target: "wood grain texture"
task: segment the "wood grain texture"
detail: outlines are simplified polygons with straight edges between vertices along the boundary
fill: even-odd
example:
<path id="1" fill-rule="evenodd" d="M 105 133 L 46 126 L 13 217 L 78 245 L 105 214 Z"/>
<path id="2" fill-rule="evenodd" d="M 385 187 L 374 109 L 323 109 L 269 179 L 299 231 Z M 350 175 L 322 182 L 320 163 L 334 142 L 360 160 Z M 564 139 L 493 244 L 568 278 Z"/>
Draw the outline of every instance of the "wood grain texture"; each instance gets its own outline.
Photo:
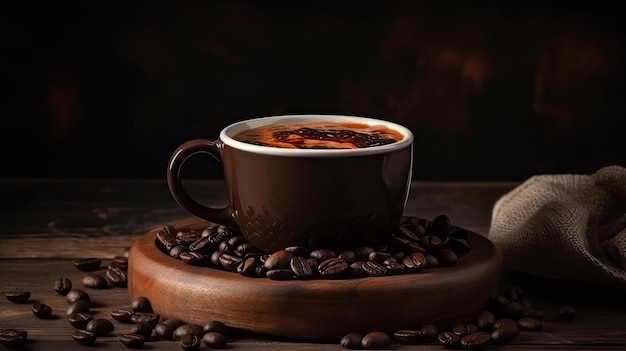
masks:
<path id="1" fill-rule="evenodd" d="M 190 266 L 159 251 L 155 244 L 155 231 L 140 238 L 131 248 L 129 263 L 129 291 L 131 297 L 147 296 L 158 313 L 169 318 L 179 318 L 189 323 L 202 325 L 211 319 L 217 319 L 232 327 L 251 332 L 287 338 L 314 340 L 338 340 L 349 332 L 367 333 L 373 331 L 392 332 L 399 329 L 418 329 L 421 325 L 430 323 L 445 327 L 470 320 L 480 311 L 486 308 L 489 298 L 500 293 L 503 274 L 502 257 L 491 242 L 483 237 L 470 232 L 469 240 L 473 248 L 456 266 L 427 269 L 419 273 L 380 277 L 332 280 L 322 279 L 279 281 L 246 277 L 239 274 L 211 268 Z M 185 227 L 203 230 L 209 223 L 193 220 Z"/>

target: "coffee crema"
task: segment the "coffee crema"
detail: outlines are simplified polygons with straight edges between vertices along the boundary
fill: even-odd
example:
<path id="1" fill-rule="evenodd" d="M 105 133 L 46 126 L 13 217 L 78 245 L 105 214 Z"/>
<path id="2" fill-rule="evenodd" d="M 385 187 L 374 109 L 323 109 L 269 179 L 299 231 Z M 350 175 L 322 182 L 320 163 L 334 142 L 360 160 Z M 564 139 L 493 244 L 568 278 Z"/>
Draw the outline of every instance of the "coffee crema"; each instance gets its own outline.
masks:
<path id="1" fill-rule="evenodd" d="M 373 147 L 395 143 L 403 139 L 403 135 L 397 131 L 382 125 L 370 125 L 362 123 L 316 122 L 304 123 L 272 124 L 243 131 L 233 136 L 234 140 L 256 145 L 283 148 L 316 149 L 349 149 Z"/>

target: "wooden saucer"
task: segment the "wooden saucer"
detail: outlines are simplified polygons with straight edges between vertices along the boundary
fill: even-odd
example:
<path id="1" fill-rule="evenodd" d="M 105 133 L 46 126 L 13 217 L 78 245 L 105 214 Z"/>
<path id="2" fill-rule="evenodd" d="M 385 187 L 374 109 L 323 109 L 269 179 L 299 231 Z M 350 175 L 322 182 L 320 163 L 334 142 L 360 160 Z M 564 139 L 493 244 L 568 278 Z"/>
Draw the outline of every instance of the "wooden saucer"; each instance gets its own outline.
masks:
<path id="1" fill-rule="evenodd" d="M 129 257 L 129 298 L 144 296 L 150 300 L 154 311 L 164 318 L 178 318 L 190 324 L 203 325 L 212 320 L 219 320 L 231 327 L 272 337 L 338 342 L 348 332 L 367 333 L 373 331 L 384 331 L 390 333 L 399 329 L 418 329 L 425 324 L 434 324 L 443 329 L 458 323 L 471 321 L 476 314 L 485 308 L 490 298 L 501 291 L 503 264 L 501 254 L 487 238 L 470 232 L 471 251 L 459 260 L 457 266 L 426 269 L 420 273 L 391 276 L 334 280 L 300 280 L 276 281 L 265 278 L 252 278 L 212 268 L 190 266 L 161 252 L 155 245 L 156 229 L 140 237 L 132 246 Z M 204 229 L 209 223 L 197 220 L 187 221 L 187 228 Z"/>

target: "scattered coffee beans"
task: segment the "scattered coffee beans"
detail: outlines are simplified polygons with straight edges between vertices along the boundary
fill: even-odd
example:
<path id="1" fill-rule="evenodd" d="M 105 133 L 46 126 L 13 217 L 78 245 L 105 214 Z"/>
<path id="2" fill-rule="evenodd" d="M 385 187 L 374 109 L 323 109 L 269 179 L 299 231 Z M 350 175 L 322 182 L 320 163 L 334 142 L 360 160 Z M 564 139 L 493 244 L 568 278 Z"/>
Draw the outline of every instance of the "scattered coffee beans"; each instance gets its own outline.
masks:
<path id="1" fill-rule="evenodd" d="M 90 346 L 94 344 L 97 338 L 96 334 L 92 332 L 84 330 L 77 330 L 72 333 L 72 339 L 74 340 L 81 345 L 86 346 Z"/>
<path id="2" fill-rule="evenodd" d="M 131 333 L 140 335 L 144 337 L 144 339 L 148 339 L 152 334 L 154 328 L 150 323 L 146 322 L 141 322 L 134 324 L 130 331 Z"/>
<path id="3" fill-rule="evenodd" d="M 45 304 L 41 303 L 34 303 L 32 306 L 32 311 L 35 316 L 41 319 L 45 319 L 50 318 L 52 314 L 52 310 L 51 307 Z"/>
<path id="4" fill-rule="evenodd" d="M 423 340 L 423 336 L 421 330 L 411 330 L 401 329 L 403 330 L 398 330 L 393 333 L 393 338 L 398 342 L 405 345 L 415 345 L 420 344 Z"/>
<path id="5" fill-rule="evenodd" d="M 84 287 L 95 289 L 103 289 L 108 288 L 108 283 L 106 279 L 102 276 L 98 274 L 87 274 L 82 278 L 81 282 Z"/>
<path id="6" fill-rule="evenodd" d="M 227 341 L 226 337 L 222 334 L 217 332 L 209 332 L 203 335 L 202 340 L 207 347 L 212 348 L 221 349 L 226 347 L 227 345 Z"/>
<path id="7" fill-rule="evenodd" d="M 8 328 L 10 329 L 0 329 L 0 343 L 8 348 L 16 349 L 25 347 L 27 340 L 27 336 L 28 334 L 26 330 L 18 329 L 14 329 Z"/>
<path id="8" fill-rule="evenodd" d="M 518 319 L 518 323 L 521 329 L 532 331 L 537 331 L 542 330 L 542 323 L 540 320 L 533 317 L 529 317 L 525 316 L 527 317 L 522 317 Z"/>
<path id="9" fill-rule="evenodd" d="M 356 333 L 351 333 L 347 334 L 342 338 L 340 342 L 340 346 L 344 347 L 344 348 L 352 350 L 359 349 L 361 348 L 361 341 L 363 338 L 362 334 Z"/>
<path id="10" fill-rule="evenodd" d="M 99 258 L 86 258 L 82 259 L 79 259 L 74 262 L 75 267 L 80 271 L 89 272 L 97 270 L 100 266 L 102 262 L 103 261 Z"/>
<path id="11" fill-rule="evenodd" d="M 122 308 L 118 309 L 115 309 L 110 312 L 111 317 L 115 320 L 121 323 L 132 323 L 131 318 L 135 311 L 129 308 Z"/>
<path id="12" fill-rule="evenodd" d="M 183 336 L 180 340 L 180 344 L 181 348 L 185 351 L 194 351 L 199 350 L 200 347 L 202 343 L 202 339 L 198 336 L 196 335 L 188 334 Z"/>
<path id="13" fill-rule="evenodd" d="M 16 291 L 11 291 L 5 292 L 5 297 L 9 300 L 15 303 L 26 303 L 30 297 L 30 293 L 29 291 L 21 290 L 14 290 Z"/>
<path id="14" fill-rule="evenodd" d="M 167 340 L 171 340 L 175 337 L 173 335 L 175 330 L 179 327 L 185 324 L 182 320 L 178 319 L 168 319 L 158 324 L 154 327 L 155 335 L 160 338 Z"/>
<path id="15" fill-rule="evenodd" d="M 173 337 L 175 339 L 179 339 L 188 334 L 199 336 L 201 336 L 204 334 L 203 329 L 202 327 L 191 324 L 183 324 L 174 330 Z"/>
<path id="16" fill-rule="evenodd" d="M 92 316 L 90 314 L 86 313 L 78 312 L 79 313 L 74 313 L 68 316 L 68 321 L 73 327 L 77 329 L 84 330 L 89 322 L 92 320 Z"/>
<path id="17" fill-rule="evenodd" d="M 461 337 L 461 345 L 464 349 L 473 350 L 479 349 L 484 347 L 491 341 L 491 337 L 489 333 L 482 331 L 476 331 Z"/>
<path id="18" fill-rule="evenodd" d="M 371 332 L 363 336 L 361 342 L 361 346 L 365 349 L 383 349 L 391 345 L 391 338 L 387 334 L 383 332 L 375 331 L 376 332 Z"/>
<path id="19" fill-rule="evenodd" d="M 228 335 L 229 333 L 229 329 L 227 325 L 220 321 L 213 320 L 208 322 L 203 326 L 203 333 L 214 332 L 216 332 L 224 335 Z"/>
<path id="20" fill-rule="evenodd" d="M 141 296 L 133 299 L 130 306 L 133 311 L 138 312 L 148 312 L 148 313 L 152 312 L 152 307 L 150 301 L 145 297 Z"/>
<path id="21" fill-rule="evenodd" d="M 69 316 L 73 314 L 80 313 L 89 313 L 90 311 L 90 303 L 85 300 L 78 300 L 70 304 L 66 312 L 66 315 Z"/>
<path id="22" fill-rule="evenodd" d="M 85 301 L 90 302 L 90 295 L 83 290 L 79 289 L 71 289 L 66 295 L 66 301 L 70 304 L 79 300 L 83 300 Z"/>
<path id="23" fill-rule="evenodd" d="M 96 336 L 106 336 L 114 330 L 114 325 L 110 320 L 102 318 L 97 318 L 90 321 L 86 326 L 85 330 L 96 334 Z"/>
<path id="24" fill-rule="evenodd" d="M 55 291 L 60 295 L 65 296 L 72 288 L 72 283 L 70 279 L 66 278 L 60 278 L 55 280 L 53 286 Z"/>
<path id="25" fill-rule="evenodd" d="M 142 348 L 144 344 L 145 340 L 144 336 L 134 333 L 127 333 L 123 334 L 121 334 L 118 338 L 120 342 L 124 345 L 129 348 L 136 349 Z"/>

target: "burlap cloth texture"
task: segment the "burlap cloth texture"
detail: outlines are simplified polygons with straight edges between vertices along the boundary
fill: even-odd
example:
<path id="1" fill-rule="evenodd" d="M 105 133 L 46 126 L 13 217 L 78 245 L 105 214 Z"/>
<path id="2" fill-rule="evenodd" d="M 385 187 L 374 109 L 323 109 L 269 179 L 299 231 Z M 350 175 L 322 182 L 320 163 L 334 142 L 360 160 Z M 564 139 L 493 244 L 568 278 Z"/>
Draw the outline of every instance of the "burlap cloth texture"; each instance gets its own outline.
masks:
<path id="1" fill-rule="evenodd" d="M 592 175 L 573 174 L 536 175 L 527 180 L 498 200 L 493 209 L 489 237 L 501 251 L 507 268 L 549 278 L 606 285 L 618 288 L 626 288 L 626 168 L 613 165 L 599 169 Z"/>

